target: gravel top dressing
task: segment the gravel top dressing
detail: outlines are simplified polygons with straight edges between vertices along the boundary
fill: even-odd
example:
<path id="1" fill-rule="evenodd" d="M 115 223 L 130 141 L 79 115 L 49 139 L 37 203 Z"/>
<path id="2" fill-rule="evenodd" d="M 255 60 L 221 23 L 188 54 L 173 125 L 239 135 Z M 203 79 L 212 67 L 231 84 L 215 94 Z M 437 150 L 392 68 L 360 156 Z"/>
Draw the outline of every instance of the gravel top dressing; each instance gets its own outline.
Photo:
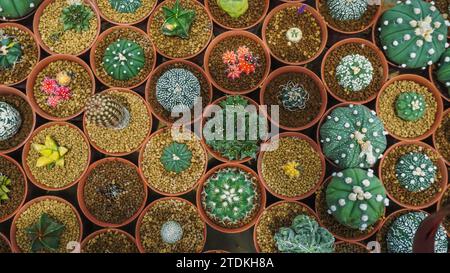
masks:
<path id="1" fill-rule="evenodd" d="M 105 18 L 115 22 L 124 24 L 133 23 L 142 19 L 150 13 L 154 6 L 157 0 L 140 0 L 141 5 L 133 12 L 119 12 L 110 4 L 111 0 L 97 0 L 96 3 L 99 9 Z"/>
<path id="2" fill-rule="evenodd" d="M 444 194 L 440 202 L 440 206 L 442 207 L 448 205 L 450 205 L 450 187 L 447 187 L 447 189 Z M 443 224 L 447 232 L 447 234 L 450 234 L 450 217 L 447 216 Z"/>
<path id="3" fill-rule="evenodd" d="M 438 151 L 443 157 L 443 158 L 449 162 L 450 162 L 450 112 L 447 112 L 447 114 L 443 116 L 441 124 L 440 124 L 435 133 L 435 147 Z"/>
<path id="4" fill-rule="evenodd" d="M 25 186 L 26 180 L 23 176 L 19 168 L 11 162 L 4 157 L 0 155 L 0 175 L 5 176 L 10 179 L 10 183 L 7 187 L 9 191 L 7 194 L 9 200 L 0 200 L 0 219 L 4 219 L 13 213 L 20 205 L 24 197 L 25 191 Z"/>
<path id="5" fill-rule="evenodd" d="M 82 250 L 83 253 L 139 253 L 136 244 L 128 237 L 126 235 L 115 230 L 108 230 L 96 235 L 88 241 Z"/>
<path id="6" fill-rule="evenodd" d="M 369 251 L 364 247 L 358 244 L 355 244 L 347 242 L 341 242 L 343 243 L 336 244 L 335 247 L 335 253 L 369 253 Z"/>
<path id="7" fill-rule="evenodd" d="M 230 28 L 246 28 L 256 23 L 263 14 L 266 7 L 265 0 L 252 0 L 248 1 L 248 8 L 246 12 L 240 16 L 236 18 L 234 18 L 229 15 L 218 5 L 217 0 L 204 0 L 208 2 L 210 11 L 215 20 L 221 24 Z"/>
<path id="8" fill-rule="evenodd" d="M 0 238 L 0 253 L 12 253 L 12 251 L 10 247 L 6 241 L 1 237 Z"/>

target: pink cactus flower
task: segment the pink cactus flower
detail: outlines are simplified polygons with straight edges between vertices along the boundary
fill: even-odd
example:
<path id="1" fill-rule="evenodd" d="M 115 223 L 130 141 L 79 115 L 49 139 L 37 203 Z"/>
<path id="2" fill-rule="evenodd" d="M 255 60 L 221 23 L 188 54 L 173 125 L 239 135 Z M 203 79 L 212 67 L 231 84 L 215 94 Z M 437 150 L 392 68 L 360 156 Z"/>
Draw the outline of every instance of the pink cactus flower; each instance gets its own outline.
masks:
<path id="1" fill-rule="evenodd" d="M 57 81 L 54 79 L 47 77 L 45 77 L 41 83 L 41 91 L 48 95 L 52 95 L 55 91 L 55 90 L 58 86 Z"/>
<path id="2" fill-rule="evenodd" d="M 61 98 L 57 96 L 49 96 L 47 99 L 47 103 L 50 107 L 55 108 L 56 108 L 61 100 Z"/>
<path id="3" fill-rule="evenodd" d="M 237 50 L 237 52 L 238 58 L 242 58 L 251 53 L 250 52 L 250 51 L 248 47 L 246 46 L 240 46 Z"/>
<path id="4" fill-rule="evenodd" d="M 65 86 L 59 86 L 56 90 L 55 95 L 61 99 L 62 100 L 69 100 L 71 98 L 72 94 L 72 93 L 69 87 Z"/>
<path id="5" fill-rule="evenodd" d="M 234 51 L 227 51 L 222 55 L 222 59 L 225 64 L 227 64 L 231 65 L 236 63 L 236 57 L 237 57 Z"/>
<path id="6" fill-rule="evenodd" d="M 231 65 L 227 71 L 228 72 L 227 77 L 233 80 L 240 77 L 242 71 L 240 70 L 238 65 Z"/>

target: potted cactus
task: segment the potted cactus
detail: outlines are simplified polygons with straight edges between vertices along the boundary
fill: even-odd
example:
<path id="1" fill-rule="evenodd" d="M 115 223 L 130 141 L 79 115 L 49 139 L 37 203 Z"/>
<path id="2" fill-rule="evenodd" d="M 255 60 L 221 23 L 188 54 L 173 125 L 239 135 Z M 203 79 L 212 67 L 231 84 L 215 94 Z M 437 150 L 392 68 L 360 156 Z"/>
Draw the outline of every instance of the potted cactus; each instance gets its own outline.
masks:
<path id="1" fill-rule="evenodd" d="M 87 104 L 85 113 L 83 117 L 83 128 L 92 146 L 100 152 L 108 155 L 119 156 L 126 155 L 138 150 L 143 144 L 151 133 L 152 124 L 152 120 L 148 104 L 143 98 L 131 90 L 118 88 L 113 88 L 101 92 L 91 97 Z"/>
<path id="2" fill-rule="evenodd" d="M 113 24 L 120 25 L 132 25 L 137 24 L 143 21 L 148 17 L 155 7 L 158 1 L 156 0 L 96 0 L 95 2 L 102 18 L 107 21 Z"/>
<path id="3" fill-rule="evenodd" d="M 435 85 L 438 88 L 443 99 L 450 102 L 450 49 L 446 49 L 440 58 L 438 63 L 429 67 L 429 78 Z"/>
<path id="4" fill-rule="evenodd" d="M 81 252 L 84 253 L 137 253 L 138 251 L 135 240 L 130 234 L 126 232 L 119 229 L 108 228 L 95 231 L 85 238 L 81 244 Z"/>
<path id="5" fill-rule="evenodd" d="M 16 21 L 21 20 L 31 15 L 34 11 L 41 3 L 44 0 L 24 0 L 20 1 L 12 0 L 0 0 L 0 19 L 6 21 Z"/>
<path id="6" fill-rule="evenodd" d="M 212 36 L 213 26 L 211 16 L 205 8 L 200 2 L 193 0 L 166 0 L 156 7 L 148 22 L 147 31 L 156 47 L 157 51 L 166 58 L 176 58 L 189 59 L 194 57 L 201 53 L 207 46 Z"/>
<path id="7" fill-rule="evenodd" d="M 21 25 L 13 23 L 2 23 L 0 26 L 0 84 L 5 85 L 15 85 L 25 80 L 31 72 L 35 65 L 38 63 L 40 55 L 40 48 L 33 33 L 27 28 Z"/>
<path id="8" fill-rule="evenodd" d="M 433 135 L 433 145 L 438 153 L 440 154 L 447 165 L 448 167 L 450 164 L 450 110 L 448 109 L 444 112 L 442 120 L 439 126 Z"/>
<path id="9" fill-rule="evenodd" d="M 28 192 L 28 188 L 26 180 L 26 176 L 21 166 L 13 159 L 8 156 L 4 155 L 0 155 L 0 222 L 4 222 L 14 216 L 14 214 L 18 211 L 25 201 Z"/>

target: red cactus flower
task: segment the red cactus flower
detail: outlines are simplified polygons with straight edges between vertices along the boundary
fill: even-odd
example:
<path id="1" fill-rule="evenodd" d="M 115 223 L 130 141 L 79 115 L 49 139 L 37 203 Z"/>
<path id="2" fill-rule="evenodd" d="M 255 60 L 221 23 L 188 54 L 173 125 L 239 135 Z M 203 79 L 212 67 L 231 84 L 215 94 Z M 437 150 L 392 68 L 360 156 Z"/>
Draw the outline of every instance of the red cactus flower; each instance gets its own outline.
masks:
<path id="1" fill-rule="evenodd" d="M 65 86 L 59 86 L 56 90 L 55 95 L 57 96 L 62 100 L 69 100 L 71 97 L 72 93 L 69 87 Z"/>
<path id="2" fill-rule="evenodd" d="M 234 51 L 227 51 L 222 55 L 222 59 L 225 64 L 235 64 L 236 62 L 236 57 L 237 57 Z"/>
<path id="3" fill-rule="evenodd" d="M 238 67 L 239 65 L 239 70 L 243 72 L 247 75 L 249 75 L 251 73 L 255 72 L 255 65 L 244 61 L 245 62 L 239 62 Z"/>
<path id="4" fill-rule="evenodd" d="M 55 91 L 55 90 L 58 86 L 57 81 L 54 79 L 47 77 L 45 77 L 41 83 L 41 91 L 48 95 L 52 95 Z"/>
<path id="5" fill-rule="evenodd" d="M 240 46 L 237 50 L 237 52 L 238 58 L 242 58 L 251 53 L 250 52 L 250 51 L 248 47 L 246 46 Z"/>
<path id="6" fill-rule="evenodd" d="M 227 77 L 233 80 L 240 77 L 242 71 L 240 70 L 238 65 L 231 65 L 227 71 L 228 72 Z"/>
<path id="7" fill-rule="evenodd" d="M 56 96 L 49 96 L 47 99 L 47 103 L 50 107 L 54 108 L 57 107 L 61 99 L 60 97 Z"/>

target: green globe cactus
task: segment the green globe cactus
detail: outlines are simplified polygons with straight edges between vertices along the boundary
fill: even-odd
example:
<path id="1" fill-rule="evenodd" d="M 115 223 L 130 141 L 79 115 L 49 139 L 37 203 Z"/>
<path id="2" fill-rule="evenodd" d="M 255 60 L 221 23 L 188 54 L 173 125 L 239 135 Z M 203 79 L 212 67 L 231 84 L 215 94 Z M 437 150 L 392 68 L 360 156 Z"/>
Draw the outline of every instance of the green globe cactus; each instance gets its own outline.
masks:
<path id="1" fill-rule="evenodd" d="M 248 0 L 217 0 L 217 3 L 221 9 L 225 11 L 229 16 L 233 18 L 237 18 L 244 14 L 248 9 L 249 5 L 248 4 Z"/>
<path id="2" fill-rule="evenodd" d="M 357 92 L 362 90 L 368 86 L 372 82 L 373 76 L 373 67 L 371 63 L 365 56 L 357 54 L 351 54 L 342 58 L 337 67 L 336 68 L 336 78 L 340 86 L 346 90 L 353 92 Z"/>
<path id="3" fill-rule="evenodd" d="M 173 142 L 164 148 L 160 160 L 166 170 L 170 172 L 180 173 L 189 168 L 191 164 L 192 154 L 187 145 L 183 143 Z"/>
<path id="4" fill-rule="evenodd" d="M 63 9 L 61 15 L 61 20 L 63 23 L 64 31 L 70 30 L 74 30 L 78 32 L 87 31 L 90 26 L 90 21 L 94 14 L 90 7 L 84 4 L 80 2 L 75 2 L 68 6 Z"/>
<path id="5" fill-rule="evenodd" d="M 142 5 L 142 4 L 141 0 L 109 0 L 110 6 L 115 10 L 120 13 L 135 13 Z"/>
<path id="6" fill-rule="evenodd" d="M 450 97 L 450 49 L 446 49 L 446 50 L 442 55 L 438 64 L 437 75 L 437 77 L 438 81 L 445 85 L 447 88 L 448 94 Z"/>
<path id="7" fill-rule="evenodd" d="M 7 176 L 2 173 L 0 173 L 0 204 L 1 202 L 2 201 L 9 200 L 9 198 L 8 194 L 10 191 L 9 187 L 11 184 L 11 179 Z"/>
<path id="8" fill-rule="evenodd" d="M 20 60 L 23 54 L 22 47 L 20 43 L 8 35 L 6 34 L 1 34 L 0 32 L 0 70 L 10 69 L 10 68 L 15 66 Z"/>
<path id="9" fill-rule="evenodd" d="M 352 20 L 357 20 L 361 18 L 366 11 L 368 6 L 367 0 L 327 0 L 326 3 L 330 16 L 334 19 L 339 21 Z"/>
<path id="10" fill-rule="evenodd" d="M 279 101 L 286 110 L 291 111 L 296 111 L 305 109 L 307 103 L 310 97 L 308 92 L 303 86 L 298 84 L 291 81 L 289 81 L 285 84 L 280 86 L 281 91 L 278 97 Z"/>
<path id="11" fill-rule="evenodd" d="M 177 36 L 185 39 L 189 38 L 189 31 L 192 24 L 194 20 L 196 15 L 194 10 L 185 9 L 180 5 L 180 1 L 177 0 L 172 8 L 169 8 L 165 6 L 162 7 L 165 16 L 165 20 L 162 27 L 162 31 L 164 35 L 171 36 Z"/>
<path id="12" fill-rule="evenodd" d="M 8 20 L 13 19 L 18 19 L 27 15 L 34 11 L 39 5 L 43 0 L 19 0 L 21 1 L 13 0 L 0 0 L 0 18 Z"/>
<path id="13" fill-rule="evenodd" d="M 133 41 L 125 39 L 119 39 L 112 43 L 107 47 L 103 57 L 103 67 L 108 75 L 116 80 L 125 81 L 129 80 L 135 77 L 139 74 L 145 63 L 145 56 L 143 48 L 137 43 Z"/>
<path id="14" fill-rule="evenodd" d="M 437 168 L 428 156 L 422 153 L 416 153 L 410 152 L 400 157 L 396 165 L 396 176 L 401 185 L 408 190 L 412 192 L 419 192 L 428 189 L 434 182 Z"/>
<path id="15" fill-rule="evenodd" d="M 335 240 L 332 234 L 327 230 L 319 225 L 314 219 L 306 215 L 302 214 L 295 217 L 290 227 L 281 227 L 276 233 L 274 237 L 275 243 L 279 251 L 283 253 L 330 253 L 334 252 L 334 244 Z"/>
<path id="16" fill-rule="evenodd" d="M 16 108 L 5 102 L 0 102 L 0 141 L 4 141 L 9 139 L 15 135 L 19 130 L 22 124 L 22 119 L 20 114 Z"/>
<path id="17" fill-rule="evenodd" d="M 387 251 L 390 253 L 413 253 L 413 243 L 415 235 L 419 227 L 422 222 L 427 216 L 426 212 L 418 211 L 413 211 L 408 213 L 398 216 L 390 226 L 386 235 Z M 435 253 L 447 253 L 448 245 L 447 247 L 448 242 L 444 227 L 440 224 L 435 236 L 435 243 L 434 245 Z"/>
<path id="18" fill-rule="evenodd" d="M 326 192 L 326 201 L 328 208 L 328 213 L 332 215 L 337 221 L 343 225 L 353 229 L 365 230 L 374 224 L 384 215 L 385 207 L 389 205 L 389 199 L 386 198 L 386 192 L 380 180 L 374 175 L 372 170 L 365 170 L 357 168 L 350 168 L 337 173 L 333 177 L 327 187 Z"/>
<path id="19" fill-rule="evenodd" d="M 200 95 L 201 87 L 199 80 L 191 71 L 183 68 L 174 68 L 168 70 L 161 75 L 157 81 L 156 86 L 156 98 L 163 108 L 170 112 L 175 111 L 182 111 L 192 109 Z"/>
<path id="20" fill-rule="evenodd" d="M 86 112 L 85 110 L 86 119 L 91 123 L 97 126 L 106 128 L 115 129 L 119 130 L 127 127 L 130 121 L 130 114 L 127 108 L 113 95 L 105 93 L 101 93 L 90 97 L 86 105 Z"/>
<path id="21" fill-rule="evenodd" d="M 341 168 L 350 168 L 355 167 L 368 168 L 374 165 L 386 148 L 387 142 L 383 125 L 376 113 L 365 106 L 361 105 L 351 105 L 344 107 L 338 107 L 331 112 L 326 118 L 320 129 L 320 140 L 324 154 Z"/>
<path id="22" fill-rule="evenodd" d="M 412 68 L 423 68 L 438 61 L 448 44 L 447 43 L 447 26 L 444 19 L 435 6 L 422 0 L 407 0 L 398 4 L 392 8 L 384 12 L 380 20 L 380 42 L 389 60 L 403 67 Z"/>
<path id="23" fill-rule="evenodd" d="M 164 243 L 170 244 L 174 244 L 181 240 L 183 235 L 183 229 L 179 222 L 173 221 L 167 221 L 162 225 L 160 233 L 161 237 L 161 238 Z"/>
<path id="24" fill-rule="evenodd" d="M 425 113 L 426 107 L 426 103 L 424 98 L 421 94 L 414 92 L 404 92 L 399 95 L 396 100 L 395 104 L 395 108 L 397 116 L 406 121 L 416 121 L 422 118 Z"/>
<path id="25" fill-rule="evenodd" d="M 31 241 L 31 249 L 33 252 L 46 251 L 56 251 L 59 246 L 61 237 L 64 230 L 65 226 L 55 220 L 47 214 L 43 213 L 38 220 L 38 221 L 26 229 L 26 233 L 27 233 Z"/>

